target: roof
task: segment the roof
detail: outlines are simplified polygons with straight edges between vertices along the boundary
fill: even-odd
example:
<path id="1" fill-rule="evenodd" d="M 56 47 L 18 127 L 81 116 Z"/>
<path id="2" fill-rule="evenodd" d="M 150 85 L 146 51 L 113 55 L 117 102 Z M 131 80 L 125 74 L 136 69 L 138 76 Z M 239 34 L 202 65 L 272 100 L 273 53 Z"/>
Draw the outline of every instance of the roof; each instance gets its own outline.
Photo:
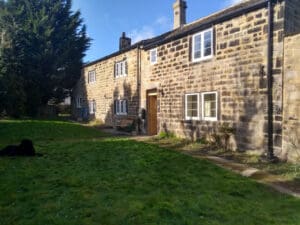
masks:
<path id="1" fill-rule="evenodd" d="M 191 23 L 185 25 L 177 29 L 159 36 L 160 37 L 145 45 L 145 49 L 149 49 L 154 47 L 183 37 L 211 27 L 216 24 L 221 23 L 236 17 L 244 14 L 267 6 L 268 2 L 267 0 L 247 0 L 229 7 L 225 9 L 195 21 Z"/>
<path id="2" fill-rule="evenodd" d="M 192 34 L 197 32 L 211 27 L 216 24 L 224 22 L 233 18 L 244 14 L 267 6 L 268 2 L 267 0 L 245 0 L 240 3 L 229 7 L 225 9 L 190 23 L 183 26 L 175 30 L 170 31 L 163 34 L 147 40 L 143 40 L 133 45 L 126 49 L 121 50 L 99 59 L 84 65 L 86 67 L 97 63 L 129 51 L 133 49 L 142 47 L 146 50 L 168 42 L 181 38 L 187 35 Z M 278 1 L 284 1 L 280 0 Z"/>

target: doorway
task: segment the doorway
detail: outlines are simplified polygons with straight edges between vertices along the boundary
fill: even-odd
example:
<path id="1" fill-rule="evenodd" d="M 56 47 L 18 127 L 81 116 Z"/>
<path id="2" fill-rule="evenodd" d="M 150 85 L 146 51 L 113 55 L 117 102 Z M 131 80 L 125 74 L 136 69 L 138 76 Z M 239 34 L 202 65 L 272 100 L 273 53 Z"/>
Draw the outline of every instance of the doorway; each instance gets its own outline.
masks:
<path id="1" fill-rule="evenodd" d="M 156 90 L 152 90 L 147 92 L 147 113 L 147 127 L 148 135 L 155 135 L 158 133 L 157 122 L 157 92 Z"/>

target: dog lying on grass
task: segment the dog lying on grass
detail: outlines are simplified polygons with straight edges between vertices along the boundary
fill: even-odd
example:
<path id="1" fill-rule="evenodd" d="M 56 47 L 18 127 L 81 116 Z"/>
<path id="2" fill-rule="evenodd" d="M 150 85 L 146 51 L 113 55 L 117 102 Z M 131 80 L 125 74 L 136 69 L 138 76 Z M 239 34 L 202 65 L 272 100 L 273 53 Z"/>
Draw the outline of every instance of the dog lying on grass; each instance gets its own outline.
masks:
<path id="1" fill-rule="evenodd" d="M 20 145 L 10 145 L 6 147 L 0 151 L 0 157 L 3 156 L 11 156 L 9 157 L 18 156 L 27 156 L 31 157 L 36 156 L 41 156 L 41 154 L 36 154 L 35 150 L 33 146 L 33 142 L 31 140 L 25 139 L 23 140 L 22 140 Z"/>

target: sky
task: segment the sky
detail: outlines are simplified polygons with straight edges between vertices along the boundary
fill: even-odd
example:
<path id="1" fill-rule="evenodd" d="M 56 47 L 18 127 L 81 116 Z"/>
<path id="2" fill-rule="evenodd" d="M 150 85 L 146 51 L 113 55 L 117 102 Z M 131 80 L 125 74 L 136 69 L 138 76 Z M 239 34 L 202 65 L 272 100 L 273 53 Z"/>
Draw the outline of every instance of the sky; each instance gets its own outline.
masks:
<path id="1" fill-rule="evenodd" d="M 138 41 L 156 36 L 168 31 L 172 30 L 173 24 L 173 4 L 176 0 L 73 0 L 73 11 L 79 10 L 86 26 L 87 26 L 87 34 L 92 40 L 90 48 L 86 53 L 86 57 L 84 58 L 84 62 L 90 62 L 98 59 L 117 51 L 119 46 L 119 39 L 123 31 L 126 32 L 127 36 L 131 38 L 133 43 Z M 187 0 L 187 23 L 189 23 L 223 9 L 242 0 Z"/>

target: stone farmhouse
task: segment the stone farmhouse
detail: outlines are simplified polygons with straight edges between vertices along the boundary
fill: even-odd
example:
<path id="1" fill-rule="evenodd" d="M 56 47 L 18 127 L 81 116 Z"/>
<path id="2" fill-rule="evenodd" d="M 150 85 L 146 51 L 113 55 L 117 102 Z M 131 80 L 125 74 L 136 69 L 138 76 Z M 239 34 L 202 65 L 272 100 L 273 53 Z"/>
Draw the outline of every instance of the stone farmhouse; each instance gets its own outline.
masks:
<path id="1" fill-rule="evenodd" d="M 235 129 L 230 141 L 231 148 L 266 153 L 270 156 L 275 155 L 286 160 L 298 160 L 300 153 L 300 0 L 247 0 L 206 17 L 190 23 L 186 24 L 186 1 L 178 0 L 174 3 L 174 29 L 159 36 L 133 44 L 124 32 L 120 40 L 119 51 L 100 59 L 85 65 L 82 70 L 82 76 L 73 90 L 73 115 L 76 119 L 85 120 L 97 119 L 115 128 L 133 124 L 139 132 L 152 135 L 162 132 L 172 132 L 178 136 L 194 139 L 208 137 L 218 130 L 222 125 L 227 124 Z"/>

